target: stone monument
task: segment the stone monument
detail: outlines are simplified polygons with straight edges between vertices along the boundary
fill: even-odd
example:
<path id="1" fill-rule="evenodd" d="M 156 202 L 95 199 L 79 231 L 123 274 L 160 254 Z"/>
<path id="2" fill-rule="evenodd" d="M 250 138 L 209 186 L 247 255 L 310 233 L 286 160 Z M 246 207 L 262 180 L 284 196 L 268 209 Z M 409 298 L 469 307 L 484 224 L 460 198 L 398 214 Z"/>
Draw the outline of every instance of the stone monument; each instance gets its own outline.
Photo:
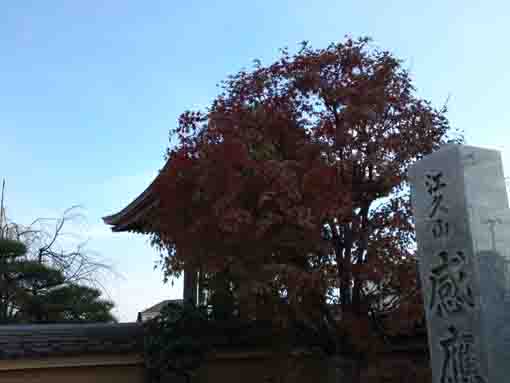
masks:
<path id="1" fill-rule="evenodd" d="M 409 172 L 413 210 L 415 216 L 421 286 L 425 304 L 430 355 L 434 383 L 503 383 L 510 380 L 510 295 L 508 266 L 510 261 L 510 211 L 500 155 L 498 151 L 462 145 L 452 144 L 444 147 L 414 164 Z"/>

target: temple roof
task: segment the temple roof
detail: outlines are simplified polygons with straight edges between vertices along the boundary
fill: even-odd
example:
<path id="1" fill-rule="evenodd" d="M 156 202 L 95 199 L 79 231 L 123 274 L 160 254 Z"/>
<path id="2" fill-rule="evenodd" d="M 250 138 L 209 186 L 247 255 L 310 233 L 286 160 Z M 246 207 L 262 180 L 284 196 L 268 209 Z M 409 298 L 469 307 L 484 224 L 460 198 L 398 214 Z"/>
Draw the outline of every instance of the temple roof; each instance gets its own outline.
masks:
<path id="1" fill-rule="evenodd" d="M 164 300 L 146 309 L 141 312 L 143 314 L 155 313 L 159 313 L 162 309 L 162 308 L 170 303 L 180 304 L 184 304 L 182 299 L 167 299 L 169 300 Z"/>
<path id="2" fill-rule="evenodd" d="M 170 303 L 181 305 L 184 303 L 184 299 L 171 299 L 167 300 L 164 300 L 154 305 L 149 308 L 142 311 L 138 313 L 138 317 L 137 321 L 140 322 L 144 322 L 148 320 L 152 319 L 159 315 L 164 307 Z"/>
<path id="3" fill-rule="evenodd" d="M 154 186 L 157 178 L 135 199 L 119 212 L 108 216 L 103 217 L 103 221 L 107 224 L 112 226 L 112 231 L 117 232 L 130 231 L 140 233 L 150 233 L 154 231 L 156 210 L 159 205 L 159 201 L 154 191 Z"/>

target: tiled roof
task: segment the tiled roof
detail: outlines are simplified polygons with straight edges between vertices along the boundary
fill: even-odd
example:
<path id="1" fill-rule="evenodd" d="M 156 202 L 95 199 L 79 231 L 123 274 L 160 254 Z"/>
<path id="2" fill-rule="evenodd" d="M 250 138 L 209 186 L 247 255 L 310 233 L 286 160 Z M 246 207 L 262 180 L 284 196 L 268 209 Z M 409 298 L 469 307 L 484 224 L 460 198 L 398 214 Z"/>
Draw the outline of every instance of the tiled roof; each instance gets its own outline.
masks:
<path id="1" fill-rule="evenodd" d="M 136 323 L 106 324 L 43 324 L 21 325 L 0 325 L 0 359 L 35 358 L 53 356 L 66 356 L 103 353 L 116 353 L 141 352 L 143 345 L 143 329 L 141 325 Z"/>
<path id="2" fill-rule="evenodd" d="M 141 314 L 155 313 L 159 313 L 163 307 L 169 303 L 183 304 L 183 299 L 174 299 L 172 300 L 164 300 L 151 307 L 147 309 L 142 311 Z"/>
<path id="3" fill-rule="evenodd" d="M 120 211 L 114 214 L 104 217 L 103 220 L 106 224 L 110 225 L 113 232 L 123 232 L 128 231 L 148 234 L 149 233 L 154 232 L 157 219 L 156 214 L 159 204 L 159 200 L 154 192 L 154 186 L 158 177 L 135 199 Z"/>

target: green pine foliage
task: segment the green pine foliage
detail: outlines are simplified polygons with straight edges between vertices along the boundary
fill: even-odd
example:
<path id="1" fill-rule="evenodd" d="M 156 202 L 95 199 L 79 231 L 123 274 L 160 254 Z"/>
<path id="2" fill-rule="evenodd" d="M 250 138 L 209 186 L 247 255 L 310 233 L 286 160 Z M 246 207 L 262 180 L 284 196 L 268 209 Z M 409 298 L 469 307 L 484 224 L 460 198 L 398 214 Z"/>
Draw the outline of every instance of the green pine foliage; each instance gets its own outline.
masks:
<path id="1" fill-rule="evenodd" d="M 116 321 L 111 311 L 115 305 L 111 302 L 101 298 L 101 292 L 94 288 L 66 282 L 66 278 L 60 270 L 51 267 L 43 262 L 31 260 L 26 257 L 27 247 L 21 242 L 9 239 L 0 239 L 0 323 L 52 323 L 73 321 L 90 322 L 112 322 Z"/>

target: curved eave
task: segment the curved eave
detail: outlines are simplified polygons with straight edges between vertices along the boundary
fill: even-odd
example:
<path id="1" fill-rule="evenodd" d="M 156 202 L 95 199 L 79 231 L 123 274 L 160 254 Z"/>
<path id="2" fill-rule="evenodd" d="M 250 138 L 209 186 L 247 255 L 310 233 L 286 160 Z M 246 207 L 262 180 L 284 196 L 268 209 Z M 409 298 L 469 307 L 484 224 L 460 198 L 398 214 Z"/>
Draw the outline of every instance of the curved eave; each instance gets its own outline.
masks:
<path id="1" fill-rule="evenodd" d="M 111 226 L 112 231 L 117 232 L 123 232 L 128 231 L 142 233 L 150 233 L 154 231 L 154 225 L 156 221 L 156 212 L 159 205 L 159 200 L 154 191 L 154 185 L 158 177 L 134 200 L 119 212 L 108 216 L 103 217 L 103 221 L 107 224 Z"/>

